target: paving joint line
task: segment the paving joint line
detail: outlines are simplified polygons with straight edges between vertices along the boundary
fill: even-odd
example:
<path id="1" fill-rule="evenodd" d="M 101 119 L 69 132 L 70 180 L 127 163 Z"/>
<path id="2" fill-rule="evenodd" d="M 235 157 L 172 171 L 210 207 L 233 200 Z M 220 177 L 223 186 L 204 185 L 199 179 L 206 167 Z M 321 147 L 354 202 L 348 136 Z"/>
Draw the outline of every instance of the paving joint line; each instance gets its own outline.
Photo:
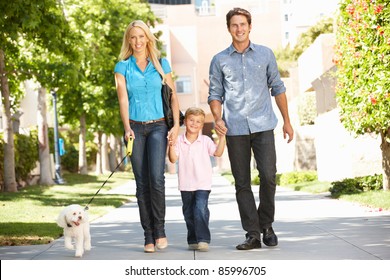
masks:
<path id="1" fill-rule="evenodd" d="M 332 236 L 337 238 L 337 239 L 341 240 L 358 249 L 380 260 L 384 260 L 383 259 L 370 252 L 369 252 L 349 241 L 332 233 L 333 232 L 328 231 L 321 227 L 316 225 L 312 225 L 316 228 L 323 231 L 324 232 Z"/>

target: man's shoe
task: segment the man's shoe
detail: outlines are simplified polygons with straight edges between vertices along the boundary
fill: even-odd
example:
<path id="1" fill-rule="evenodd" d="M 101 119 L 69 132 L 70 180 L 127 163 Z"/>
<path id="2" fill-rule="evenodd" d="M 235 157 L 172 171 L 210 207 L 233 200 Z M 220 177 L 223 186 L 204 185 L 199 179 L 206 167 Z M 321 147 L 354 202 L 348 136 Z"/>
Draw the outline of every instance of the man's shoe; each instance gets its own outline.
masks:
<path id="1" fill-rule="evenodd" d="M 263 229 L 263 239 L 262 239 L 264 244 L 268 246 L 277 246 L 278 244 L 278 239 L 275 233 L 274 232 L 272 227 L 265 229 Z"/>
<path id="2" fill-rule="evenodd" d="M 260 240 L 255 239 L 257 238 L 252 237 L 248 237 L 243 243 L 236 246 L 236 249 L 241 250 L 249 250 L 259 248 L 261 248 L 261 244 Z"/>

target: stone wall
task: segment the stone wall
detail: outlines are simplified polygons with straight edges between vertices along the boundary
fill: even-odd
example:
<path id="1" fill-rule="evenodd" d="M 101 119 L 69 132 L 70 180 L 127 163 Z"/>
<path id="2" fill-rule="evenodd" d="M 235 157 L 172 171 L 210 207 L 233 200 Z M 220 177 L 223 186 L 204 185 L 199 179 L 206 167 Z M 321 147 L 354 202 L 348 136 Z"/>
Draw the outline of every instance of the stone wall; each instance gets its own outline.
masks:
<path id="1" fill-rule="evenodd" d="M 300 126 L 295 129 L 295 139 L 296 137 L 295 146 L 294 171 L 298 171 L 317 170 L 316 150 L 315 145 L 315 137 L 316 127 L 313 125 L 309 125 L 305 126 Z"/>
<path id="2" fill-rule="evenodd" d="M 380 147 L 380 137 L 376 135 L 366 135 L 355 137 L 348 132 L 339 121 L 338 108 L 326 113 L 320 115 L 316 120 L 315 144 L 316 150 L 318 178 L 321 181 L 333 181 L 362 176 L 378 174 L 382 174 L 382 164 L 381 166 L 382 157 Z"/>

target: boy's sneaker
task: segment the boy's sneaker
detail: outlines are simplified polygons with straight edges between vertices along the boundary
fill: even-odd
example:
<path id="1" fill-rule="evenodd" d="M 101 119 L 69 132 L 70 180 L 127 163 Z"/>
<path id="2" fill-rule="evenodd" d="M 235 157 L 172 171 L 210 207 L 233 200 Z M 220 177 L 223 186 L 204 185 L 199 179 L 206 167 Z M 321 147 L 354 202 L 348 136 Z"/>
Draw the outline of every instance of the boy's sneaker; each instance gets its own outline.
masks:
<path id="1" fill-rule="evenodd" d="M 198 250 L 198 244 L 196 243 L 192 244 L 189 244 L 188 247 L 189 250 Z"/>
<path id="2" fill-rule="evenodd" d="M 207 252 L 209 248 L 208 243 L 204 242 L 199 242 L 198 245 L 198 250 L 202 252 Z"/>

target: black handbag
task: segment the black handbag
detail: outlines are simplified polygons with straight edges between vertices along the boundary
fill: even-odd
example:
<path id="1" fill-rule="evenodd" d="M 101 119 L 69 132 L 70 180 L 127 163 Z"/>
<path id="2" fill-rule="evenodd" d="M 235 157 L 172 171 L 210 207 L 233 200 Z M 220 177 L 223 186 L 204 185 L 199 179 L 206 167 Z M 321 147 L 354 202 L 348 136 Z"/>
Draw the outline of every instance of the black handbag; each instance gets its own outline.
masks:
<path id="1" fill-rule="evenodd" d="M 171 89 L 167 83 L 166 83 L 162 85 L 162 95 L 163 109 L 166 125 L 167 123 L 168 129 L 172 128 L 174 124 L 173 113 L 171 106 L 172 89 Z M 184 122 L 184 117 L 183 113 L 179 110 L 179 114 L 180 126 L 182 126 Z"/>

